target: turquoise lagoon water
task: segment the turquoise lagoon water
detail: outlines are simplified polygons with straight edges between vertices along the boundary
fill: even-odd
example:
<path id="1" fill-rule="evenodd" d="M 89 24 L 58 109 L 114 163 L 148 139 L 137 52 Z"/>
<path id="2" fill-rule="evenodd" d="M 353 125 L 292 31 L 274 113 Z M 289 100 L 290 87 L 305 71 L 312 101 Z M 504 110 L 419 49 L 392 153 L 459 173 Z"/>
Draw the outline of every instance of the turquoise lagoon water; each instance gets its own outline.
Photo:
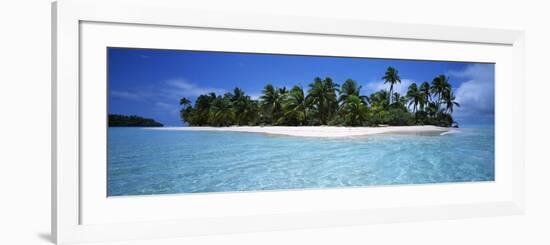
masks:
<path id="1" fill-rule="evenodd" d="M 461 128 L 455 132 L 443 135 L 393 135 L 389 134 L 364 137 L 332 139 L 322 138 L 308 138 L 234 132 L 199 132 L 158 130 L 143 128 L 108 128 L 108 195 L 112 196 L 187 193 L 251 191 L 287 189 L 355 187 L 379 185 L 490 181 L 494 180 L 494 127 L 479 128 Z"/>

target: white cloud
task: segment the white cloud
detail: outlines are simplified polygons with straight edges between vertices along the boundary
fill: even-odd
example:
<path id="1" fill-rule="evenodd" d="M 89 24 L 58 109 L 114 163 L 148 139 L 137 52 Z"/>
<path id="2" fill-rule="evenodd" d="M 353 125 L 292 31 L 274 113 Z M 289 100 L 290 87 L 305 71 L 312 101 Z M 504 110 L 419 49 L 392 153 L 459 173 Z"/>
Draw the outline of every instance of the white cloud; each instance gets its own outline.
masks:
<path id="1" fill-rule="evenodd" d="M 135 93 L 124 91 L 111 90 L 110 93 L 112 97 L 122 99 L 140 101 L 138 100 L 143 100 L 143 95 Z"/>
<path id="2" fill-rule="evenodd" d="M 478 119 L 482 119 L 485 117 L 492 117 L 494 114 L 494 71 L 493 66 L 485 64 L 475 64 L 467 66 L 464 70 L 458 71 L 450 71 L 446 73 L 451 79 L 456 78 L 461 78 L 466 80 L 465 82 L 461 83 L 459 87 L 455 89 L 456 101 L 460 103 L 460 107 L 456 108 L 454 115 L 457 117 L 474 117 Z"/>
<path id="3" fill-rule="evenodd" d="M 197 96 L 208 93 L 213 92 L 217 94 L 222 94 L 226 92 L 224 89 L 204 87 L 201 87 L 195 84 L 189 82 L 183 79 L 173 79 L 171 80 L 167 80 L 166 83 L 169 87 L 166 92 L 173 93 L 171 94 L 176 94 L 179 96 L 191 96 L 189 97 Z"/>
<path id="4" fill-rule="evenodd" d="M 363 87 L 364 91 L 363 94 L 370 95 L 370 94 L 378 91 L 384 89 L 388 91 L 389 91 L 390 85 L 391 84 L 384 84 L 384 80 L 378 80 L 380 81 L 375 81 L 368 83 L 364 86 Z M 402 78 L 401 83 L 398 83 L 394 84 L 393 91 L 399 93 L 404 96 L 407 92 L 408 87 L 413 83 L 415 82 L 415 81 L 408 79 L 403 79 Z"/>
<path id="5" fill-rule="evenodd" d="M 488 64 L 471 64 L 473 65 L 468 65 L 465 69 L 460 71 L 456 71 L 452 70 L 447 72 L 446 75 L 451 77 L 468 78 L 477 78 L 481 82 L 485 81 L 486 82 L 491 82 L 494 78 L 493 68 L 492 70 L 491 68 L 492 66 Z"/>
<path id="6" fill-rule="evenodd" d="M 155 104 L 156 106 L 161 108 L 164 109 L 168 110 L 172 110 L 177 107 L 174 106 L 174 103 L 171 104 L 163 102 L 156 102 Z"/>
<path id="7" fill-rule="evenodd" d="M 174 116 L 178 116 L 179 114 L 179 104 L 175 103 L 167 103 L 159 101 L 155 103 L 155 105 L 159 110 L 160 111 L 164 111 L 173 115 Z"/>
<path id="8" fill-rule="evenodd" d="M 178 102 L 181 97 L 194 97 L 212 92 L 218 94 L 222 94 L 226 92 L 224 89 L 203 87 L 190 83 L 183 79 L 172 79 L 164 82 L 162 86 L 156 86 L 145 88 L 140 88 L 141 92 L 113 90 L 109 94 L 114 98 L 137 101 L 149 101 L 154 103 L 158 107 L 165 107 L 165 108 L 173 102 L 176 107 L 179 106 Z"/>
<path id="9" fill-rule="evenodd" d="M 258 100 L 262 95 L 261 93 L 252 93 L 248 95 L 250 96 L 250 98 L 254 100 Z"/>

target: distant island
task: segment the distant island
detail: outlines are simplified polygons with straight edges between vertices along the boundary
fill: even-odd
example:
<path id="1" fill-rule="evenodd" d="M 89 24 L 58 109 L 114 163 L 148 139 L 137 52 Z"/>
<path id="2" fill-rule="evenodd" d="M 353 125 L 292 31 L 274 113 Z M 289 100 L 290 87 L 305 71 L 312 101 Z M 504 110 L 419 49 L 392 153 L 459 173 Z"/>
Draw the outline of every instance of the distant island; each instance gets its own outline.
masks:
<path id="1" fill-rule="evenodd" d="M 144 118 L 139 116 L 133 115 L 130 116 L 114 114 L 109 114 L 108 117 L 108 126 L 111 127 L 163 127 L 164 125 L 160 123 L 155 121 L 154 119 Z"/>
<path id="2" fill-rule="evenodd" d="M 180 114 L 181 120 L 191 126 L 207 126 L 216 127 L 239 126 L 341 126 L 354 127 L 403 126 L 431 125 L 442 127 L 458 127 L 458 123 L 451 116 L 455 108 L 460 106 L 456 99 L 448 76 L 442 74 L 435 77 L 430 84 L 426 81 L 418 85 L 414 83 L 410 84 L 405 95 L 394 91 L 394 85 L 402 82 L 397 69 L 392 67 L 388 67 L 382 78 L 385 84 L 389 84 L 389 91 L 384 89 L 365 96 L 360 93 L 361 87 L 355 80 L 347 79 L 341 86 L 328 77 L 324 78 L 316 77 L 309 85 L 307 90 L 301 86 L 295 85 L 289 90 L 285 87 L 276 87 L 271 84 L 265 86 L 259 99 L 253 99 L 237 86 L 233 92 L 217 95 L 213 92 L 197 96 L 194 106 L 189 99 L 182 97 L 179 102 L 182 107 Z"/>

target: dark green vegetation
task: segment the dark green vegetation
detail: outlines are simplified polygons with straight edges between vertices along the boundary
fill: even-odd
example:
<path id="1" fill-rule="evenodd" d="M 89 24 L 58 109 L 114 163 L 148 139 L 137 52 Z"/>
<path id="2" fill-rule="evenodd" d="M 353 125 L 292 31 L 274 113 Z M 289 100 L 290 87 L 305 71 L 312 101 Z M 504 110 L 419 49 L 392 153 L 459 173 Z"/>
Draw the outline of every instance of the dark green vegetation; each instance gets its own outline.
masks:
<path id="1" fill-rule="evenodd" d="M 113 114 L 109 114 L 108 117 L 108 123 L 109 127 L 163 127 L 163 124 L 159 123 L 152 119 L 145 118 L 133 115 L 131 116 Z"/>
<path id="2" fill-rule="evenodd" d="M 458 125 L 451 116 L 454 108 L 460 106 L 455 100 L 449 78 L 444 75 L 440 75 L 434 78 L 431 83 L 424 82 L 418 86 L 415 82 L 409 86 L 406 96 L 393 91 L 394 84 L 401 82 L 398 72 L 395 68 L 389 67 L 382 78 L 389 87 L 389 91 L 381 90 L 368 96 L 360 94 L 361 87 L 356 81 L 349 79 L 343 82 L 341 86 L 328 77 L 324 79 L 317 77 L 308 85 L 307 92 L 300 86 L 294 86 L 289 90 L 285 87 L 277 88 L 270 84 L 265 85 L 259 100 L 253 100 L 239 88 L 235 88 L 233 92 L 222 95 L 211 93 L 199 96 L 193 106 L 188 98 L 181 98 L 180 105 L 183 107 L 180 112 L 181 118 L 191 126 L 271 125 L 292 126 L 320 125 L 351 126 L 368 126 L 389 125 L 401 126 L 410 125 L 433 125 L 447 127 Z"/>

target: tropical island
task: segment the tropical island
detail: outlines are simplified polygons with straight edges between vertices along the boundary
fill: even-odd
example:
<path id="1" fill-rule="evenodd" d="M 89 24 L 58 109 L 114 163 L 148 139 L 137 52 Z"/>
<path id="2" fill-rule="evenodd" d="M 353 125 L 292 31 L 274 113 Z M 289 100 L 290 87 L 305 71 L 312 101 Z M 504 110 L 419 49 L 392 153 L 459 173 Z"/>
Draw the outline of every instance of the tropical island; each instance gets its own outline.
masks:
<path id="1" fill-rule="evenodd" d="M 412 82 L 405 95 L 393 91 L 394 85 L 401 82 L 398 70 L 389 66 L 382 78 L 389 87 L 389 91 L 384 89 L 368 95 L 361 95 L 361 87 L 354 79 L 347 79 L 340 85 L 334 82 L 330 77 L 322 78 L 317 77 L 309 84 L 306 92 L 303 87 L 296 85 L 289 90 L 285 87 L 275 87 L 271 84 L 266 84 L 258 100 L 253 99 L 237 86 L 232 92 L 218 95 L 212 92 L 198 96 L 194 104 L 188 99 L 184 97 L 180 99 L 179 103 L 182 107 L 180 114 L 182 121 L 193 127 L 263 126 L 335 126 L 358 127 L 405 126 L 417 126 L 432 125 L 426 128 L 449 127 L 458 127 L 458 123 L 452 118 L 453 108 L 461 106 L 456 100 L 448 77 L 442 74 L 432 79 L 431 83 L 426 81 L 418 85 Z"/>
<path id="2" fill-rule="evenodd" d="M 165 127 L 108 127 L 107 132 L 107 197 L 119 196 L 231 192 L 260 192 L 274 190 L 297 190 L 440 183 L 495 181 L 495 135 L 494 108 L 495 64 L 452 61 L 436 61 L 349 57 L 209 51 L 112 48 L 108 49 L 108 110 L 110 114 L 141 115 L 163 123 Z M 119 121 L 134 121 L 120 115 Z"/>
<path id="3" fill-rule="evenodd" d="M 111 127 L 163 127 L 163 124 L 162 124 L 158 122 L 153 119 L 145 118 L 139 116 L 133 115 L 130 116 L 114 114 L 109 114 L 108 117 L 108 126 Z"/>

